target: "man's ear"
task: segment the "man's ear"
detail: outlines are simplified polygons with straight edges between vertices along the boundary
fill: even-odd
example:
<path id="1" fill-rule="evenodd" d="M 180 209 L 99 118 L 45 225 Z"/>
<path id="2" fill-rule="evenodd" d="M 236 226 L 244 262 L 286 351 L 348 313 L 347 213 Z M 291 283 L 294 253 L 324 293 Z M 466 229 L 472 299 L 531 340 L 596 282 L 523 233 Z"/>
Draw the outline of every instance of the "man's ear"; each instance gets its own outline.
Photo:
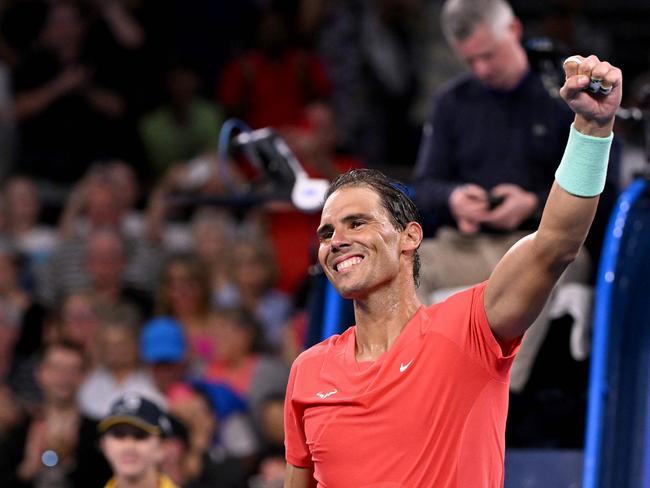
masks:
<path id="1" fill-rule="evenodd" d="M 514 17 L 509 26 L 509 29 L 517 39 L 521 41 L 521 40 L 523 36 L 523 27 L 521 22 L 518 18 Z"/>
<path id="2" fill-rule="evenodd" d="M 406 226 L 402 233 L 402 251 L 413 251 L 417 250 L 421 243 L 423 239 L 423 232 L 422 228 L 420 224 L 416 222 L 409 222 Z"/>

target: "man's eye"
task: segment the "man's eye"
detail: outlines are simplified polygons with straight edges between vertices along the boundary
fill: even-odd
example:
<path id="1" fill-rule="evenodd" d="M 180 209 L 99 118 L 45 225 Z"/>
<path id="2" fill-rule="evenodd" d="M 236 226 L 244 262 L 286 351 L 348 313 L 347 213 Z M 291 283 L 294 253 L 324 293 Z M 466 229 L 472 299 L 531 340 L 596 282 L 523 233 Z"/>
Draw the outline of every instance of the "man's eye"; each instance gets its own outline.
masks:
<path id="1" fill-rule="evenodd" d="M 352 229 L 357 228 L 364 224 L 364 222 L 360 220 L 356 220 L 352 222 L 351 227 L 354 228 Z"/>

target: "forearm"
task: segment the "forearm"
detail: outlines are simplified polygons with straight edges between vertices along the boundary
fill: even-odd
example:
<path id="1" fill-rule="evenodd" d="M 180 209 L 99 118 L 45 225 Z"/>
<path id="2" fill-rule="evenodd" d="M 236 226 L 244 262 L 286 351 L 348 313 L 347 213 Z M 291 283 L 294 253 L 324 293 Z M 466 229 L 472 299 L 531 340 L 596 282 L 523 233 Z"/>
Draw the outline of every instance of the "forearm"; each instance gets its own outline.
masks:
<path id="1" fill-rule="evenodd" d="M 131 49 L 135 49 L 139 48 L 144 44 L 145 36 L 143 29 L 134 18 L 119 2 L 114 1 L 110 1 L 105 3 L 103 10 L 104 16 L 110 29 L 118 42 L 125 47 Z"/>
<path id="2" fill-rule="evenodd" d="M 555 181 L 552 188 L 542 215 L 542 219 L 538 230 L 534 237 L 534 245 L 533 249 L 539 261 L 545 263 L 548 272 L 558 274 L 577 257 L 579 251 L 585 240 L 596 212 L 599 197 L 578 197 L 570 194 Z"/>
<path id="3" fill-rule="evenodd" d="M 313 476 L 313 469 L 309 468 L 302 468 L 294 466 L 287 462 L 286 474 L 285 472 L 284 488 L 316 488 L 316 482 Z"/>
<path id="4" fill-rule="evenodd" d="M 536 238 L 537 243 L 543 247 L 551 265 L 566 265 L 576 256 L 588 233 L 597 208 L 599 197 L 605 182 L 610 145 L 607 141 L 613 131 L 613 118 L 603 123 L 597 123 L 588 121 L 578 114 L 574 123 L 575 130 L 571 137 L 582 135 L 598 139 L 587 139 L 580 137 L 579 146 L 569 144 L 546 205 Z"/>
<path id="5" fill-rule="evenodd" d="M 573 171 L 558 172 L 544 209 L 538 231 L 513 247 L 497 266 L 491 277 L 485 293 L 486 312 L 493 330 L 499 339 L 509 341 L 521 335 L 534 320 L 544 305 L 553 287 L 565 269 L 577 256 L 585 240 L 596 212 L 606 166 L 606 150 L 610 145 L 603 139 L 586 140 L 578 138 L 580 144 L 572 149 L 569 143 L 561 165 L 568 165 Z M 602 163 L 592 165 L 592 160 L 584 155 L 598 156 L 594 160 Z"/>
<path id="6" fill-rule="evenodd" d="M 52 81 L 37 89 L 19 94 L 16 98 L 15 105 L 15 116 L 16 120 L 20 121 L 30 117 L 35 114 L 40 112 L 53 103 L 56 99 L 60 97 L 62 93 L 57 83 Z"/>

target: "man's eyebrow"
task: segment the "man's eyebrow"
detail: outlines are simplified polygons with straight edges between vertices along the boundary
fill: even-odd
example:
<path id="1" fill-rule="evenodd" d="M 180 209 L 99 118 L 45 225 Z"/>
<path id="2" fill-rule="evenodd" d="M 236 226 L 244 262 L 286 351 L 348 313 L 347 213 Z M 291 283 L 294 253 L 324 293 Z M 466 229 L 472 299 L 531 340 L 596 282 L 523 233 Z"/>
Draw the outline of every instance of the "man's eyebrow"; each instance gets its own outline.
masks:
<path id="1" fill-rule="evenodd" d="M 342 218 L 341 221 L 345 223 L 355 220 L 372 220 L 373 216 L 369 214 L 363 213 L 358 213 L 354 214 L 348 215 Z"/>
<path id="2" fill-rule="evenodd" d="M 348 215 L 339 220 L 343 223 L 348 223 L 355 220 L 365 220 L 367 221 L 375 219 L 371 214 L 361 213 L 352 214 Z M 333 230 L 333 224 L 325 224 L 317 229 L 317 234 L 320 239 Z"/>

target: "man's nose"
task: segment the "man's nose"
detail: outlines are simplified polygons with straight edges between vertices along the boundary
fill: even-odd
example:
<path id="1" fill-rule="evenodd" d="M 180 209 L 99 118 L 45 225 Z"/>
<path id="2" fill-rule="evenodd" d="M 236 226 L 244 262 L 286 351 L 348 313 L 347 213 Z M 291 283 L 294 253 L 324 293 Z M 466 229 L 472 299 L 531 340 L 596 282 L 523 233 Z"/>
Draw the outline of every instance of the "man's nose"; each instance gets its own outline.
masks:
<path id="1" fill-rule="evenodd" d="M 472 65 L 472 70 L 477 78 L 482 80 L 489 76 L 491 71 L 491 67 L 488 61 L 482 60 L 475 60 Z"/>
<path id="2" fill-rule="evenodd" d="M 334 232 L 331 238 L 330 243 L 332 251 L 336 251 L 342 248 L 349 246 L 349 241 L 346 234 L 344 230 L 340 229 Z"/>

